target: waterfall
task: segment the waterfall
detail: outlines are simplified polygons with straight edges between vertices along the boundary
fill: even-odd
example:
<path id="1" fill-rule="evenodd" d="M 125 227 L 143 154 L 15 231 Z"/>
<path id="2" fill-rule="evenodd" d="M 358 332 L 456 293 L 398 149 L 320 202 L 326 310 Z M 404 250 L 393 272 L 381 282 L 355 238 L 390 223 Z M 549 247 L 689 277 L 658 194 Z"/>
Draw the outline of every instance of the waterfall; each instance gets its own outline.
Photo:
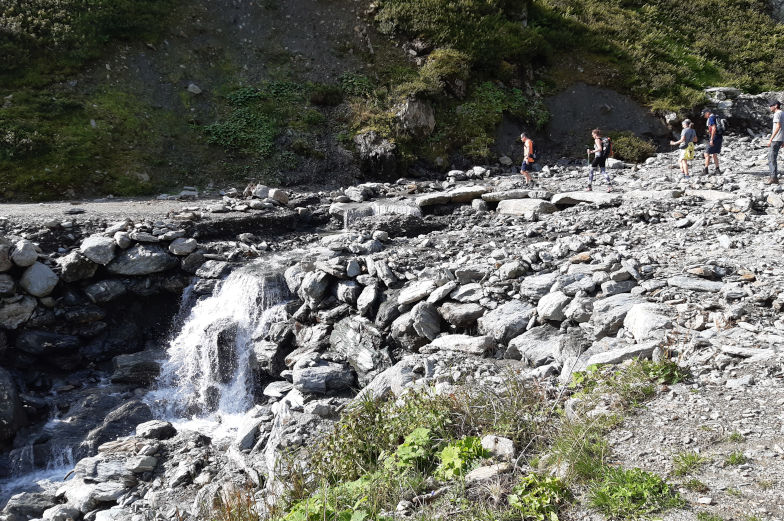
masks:
<path id="1" fill-rule="evenodd" d="M 63 478 L 73 469 L 75 463 L 72 449 L 69 447 L 57 449 L 52 448 L 48 458 L 46 467 L 42 469 L 35 465 L 35 447 L 30 444 L 23 447 L 11 450 L 10 455 L 11 478 L 0 481 L 0 506 L 4 505 L 15 494 L 22 491 L 39 490 L 47 490 L 54 492 L 62 483 Z"/>
<path id="2" fill-rule="evenodd" d="M 252 360 L 254 343 L 268 334 L 270 325 L 285 318 L 284 302 L 289 293 L 280 273 L 270 273 L 269 262 L 257 262 L 236 270 L 220 283 L 212 295 L 196 302 L 192 307 L 179 332 L 170 343 L 167 352 L 168 357 L 162 366 L 157 388 L 148 395 L 148 401 L 163 417 L 176 420 L 194 418 L 207 418 L 216 422 L 226 416 L 242 414 L 253 405 L 253 381 Z"/>

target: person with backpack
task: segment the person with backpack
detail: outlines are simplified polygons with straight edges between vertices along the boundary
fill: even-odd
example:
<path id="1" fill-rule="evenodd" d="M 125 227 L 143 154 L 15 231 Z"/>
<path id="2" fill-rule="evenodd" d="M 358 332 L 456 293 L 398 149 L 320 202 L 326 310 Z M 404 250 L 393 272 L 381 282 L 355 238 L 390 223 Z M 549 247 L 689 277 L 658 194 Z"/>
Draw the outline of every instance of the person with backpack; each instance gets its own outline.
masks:
<path id="1" fill-rule="evenodd" d="M 607 182 L 607 192 L 612 191 L 612 181 L 606 170 L 606 162 L 607 158 L 612 156 L 612 142 L 610 138 L 602 135 L 601 130 L 597 128 L 592 131 L 592 136 L 594 140 L 594 150 L 587 149 L 587 153 L 590 161 L 590 154 L 596 155 L 590 164 L 589 175 L 589 183 L 586 191 L 592 191 L 592 187 L 594 176 L 594 171 L 596 167 L 600 168 L 601 172 L 604 176 Z"/>
<path id="2" fill-rule="evenodd" d="M 524 148 L 524 154 L 520 172 L 525 176 L 526 181 L 526 185 L 533 184 L 533 180 L 530 172 L 534 171 L 534 164 L 538 158 L 537 155 L 537 151 L 532 140 L 529 138 L 525 132 L 520 135 L 520 138 Z"/>
<path id="3" fill-rule="evenodd" d="M 778 176 L 777 159 L 778 153 L 784 143 L 784 112 L 781 111 L 781 103 L 777 100 L 770 100 L 769 107 L 773 115 L 773 124 L 771 136 L 766 146 L 769 147 L 768 156 L 768 164 L 770 172 L 770 176 L 765 184 L 778 184 Z"/>
<path id="4" fill-rule="evenodd" d="M 688 161 L 694 159 L 695 153 L 694 145 L 698 140 L 696 132 L 692 127 L 692 122 L 688 118 L 682 122 L 682 127 L 683 127 L 679 141 L 670 141 L 670 145 L 678 145 L 680 154 L 679 158 L 681 170 L 685 179 L 689 179 L 689 168 Z"/>
<path id="5" fill-rule="evenodd" d="M 708 146 L 704 154 L 705 161 L 703 171 L 703 175 L 708 175 L 711 158 L 712 157 L 715 164 L 715 169 L 714 173 L 718 175 L 722 173 L 719 163 L 719 156 L 722 147 L 724 130 L 725 125 L 724 120 L 717 115 L 712 113 L 709 109 L 703 109 L 702 114 L 707 120 L 707 131 L 709 139 Z"/>

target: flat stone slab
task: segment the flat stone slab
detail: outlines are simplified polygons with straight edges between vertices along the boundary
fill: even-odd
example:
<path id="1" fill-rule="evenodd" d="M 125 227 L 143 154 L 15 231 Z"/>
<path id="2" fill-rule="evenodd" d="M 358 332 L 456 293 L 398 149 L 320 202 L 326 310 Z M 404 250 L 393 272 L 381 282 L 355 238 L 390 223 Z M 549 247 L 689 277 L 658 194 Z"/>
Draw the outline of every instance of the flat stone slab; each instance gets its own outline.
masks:
<path id="1" fill-rule="evenodd" d="M 627 360 L 635 359 L 639 358 L 644 359 L 650 359 L 655 349 L 659 346 L 659 342 L 647 342 L 640 344 L 635 344 L 622 348 L 595 354 L 588 359 L 585 363 L 585 367 L 602 364 L 617 364 Z"/>
<path id="2" fill-rule="evenodd" d="M 427 194 L 419 196 L 415 199 L 415 202 L 419 208 L 430 206 L 445 204 L 451 202 L 451 194 L 444 192 L 438 192 L 436 193 Z"/>
<path id="3" fill-rule="evenodd" d="M 495 346 L 495 342 L 491 336 L 474 336 L 458 334 L 452 334 L 450 335 L 444 335 L 434 340 L 426 346 L 420 349 L 420 352 L 433 352 L 441 350 L 452 351 L 456 351 L 479 356 L 490 350 Z"/>
<path id="4" fill-rule="evenodd" d="M 716 190 L 688 189 L 684 192 L 688 196 L 694 196 L 709 201 L 721 201 L 731 199 L 736 199 L 737 195 L 730 192 L 727 192 Z"/>
<path id="5" fill-rule="evenodd" d="M 492 192 L 486 193 L 481 196 L 484 201 L 492 203 L 512 199 L 521 199 L 530 198 L 531 190 L 517 189 L 519 190 L 512 190 Z"/>
<path id="6" fill-rule="evenodd" d="M 506 215 L 522 216 L 529 218 L 541 214 L 550 214 L 557 211 L 556 206 L 550 202 L 540 199 L 510 199 L 499 202 L 497 211 L 501 214 Z"/>
<path id="7" fill-rule="evenodd" d="M 675 276 L 667 279 L 667 284 L 672 287 L 677 287 L 683 289 L 695 291 L 716 292 L 720 291 L 724 286 L 723 282 L 708 280 L 694 277 L 682 276 Z"/>
<path id="8" fill-rule="evenodd" d="M 641 199 L 646 200 L 667 200 L 679 198 L 683 196 L 683 191 L 679 190 L 631 190 L 633 191 L 626 192 L 622 194 L 623 199 L 630 200 L 637 200 Z"/>
<path id="9" fill-rule="evenodd" d="M 490 190 L 484 186 L 463 186 L 454 189 L 449 192 L 452 203 L 466 203 L 478 198 Z"/>
<path id="10" fill-rule="evenodd" d="M 588 203 L 600 205 L 620 205 L 622 200 L 621 195 L 617 193 L 578 191 L 555 194 L 552 198 L 551 203 L 555 205 L 568 206 L 572 206 L 581 203 Z"/>

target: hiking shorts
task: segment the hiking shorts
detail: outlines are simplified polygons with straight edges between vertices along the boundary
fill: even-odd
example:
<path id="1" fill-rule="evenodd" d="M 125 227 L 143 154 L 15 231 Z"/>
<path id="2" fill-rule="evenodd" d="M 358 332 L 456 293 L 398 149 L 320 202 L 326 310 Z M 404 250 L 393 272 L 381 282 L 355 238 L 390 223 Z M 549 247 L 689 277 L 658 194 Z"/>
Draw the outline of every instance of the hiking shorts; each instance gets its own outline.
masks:
<path id="1" fill-rule="evenodd" d="M 604 169 L 606 164 L 606 159 L 608 158 L 604 156 L 596 156 L 591 163 L 591 167 L 595 167 L 594 168 L 598 167 Z"/>
<path id="2" fill-rule="evenodd" d="M 533 172 L 534 170 L 534 163 L 528 162 L 527 161 L 522 163 L 521 167 L 521 171 L 526 172 Z"/>
<path id="3" fill-rule="evenodd" d="M 708 145 L 705 153 L 708 155 L 715 154 L 719 154 L 721 151 L 723 140 L 723 136 L 717 134 L 714 138 L 714 144 L 710 146 L 710 140 L 708 140 Z"/>

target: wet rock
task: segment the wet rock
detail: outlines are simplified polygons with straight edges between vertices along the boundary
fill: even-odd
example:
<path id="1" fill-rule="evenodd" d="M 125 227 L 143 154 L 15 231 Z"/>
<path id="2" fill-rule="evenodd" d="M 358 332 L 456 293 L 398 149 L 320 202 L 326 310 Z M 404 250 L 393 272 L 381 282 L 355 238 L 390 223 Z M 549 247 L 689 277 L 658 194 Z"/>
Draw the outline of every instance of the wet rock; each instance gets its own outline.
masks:
<path id="1" fill-rule="evenodd" d="M 91 261 L 78 250 L 74 250 L 65 256 L 57 259 L 57 263 L 60 267 L 61 272 L 60 275 L 63 281 L 69 283 L 90 278 L 94 275 L 99 265 Z"/>
<path id="2" fill-rule="evenodd" d="M 4 299 L 0 308 L 0 326 L 7 329 L 15 329 L 20 325 L 28 320 L 31 316 L 36 307 L 36 299 L 28 296 L 20 296 L 9 299 Z"/>
<path id="3" fill-rule="evenodd" d="M 37 297 L 44 297 L 53 292 L 59 281 L 58 276 L 47 266 L 39 262 L 35 262 L 25 270 L 19 282 L 20 287 L 30 294 Z"/>
<path id="4" fill-rule="evenodd" d="M 9 270 L 13 267 L 14 263 L 11 259 L 11 246 L 8 244 L 4 244 L 0 243 L 0 272 L 4 272 Z"/>
<path id="5" fill-rule="evenodd" d="M 504 343 L 524 331 L 535 308 L 530 305 L 518 300 L 512 300 L 487 313 L 478 320 L 478 329 L 480 333 L 490 336 L 497 341 Z"/>
<path id="6" fill-rule="evenodd" d="M 19 398 L 16 385 L 10 373 L 4 369 L 0 367 L 0 442 L 4 442 L 13 438 L 16 433 L 25 423 L 25 415 L 23 410 L 23 406 Z"/>
<path id="7" fill-rule="evenodd" d="M 137 425 L 152 419 L 152 413 L 148 405 L 138 400 L 130 400 L 107 414 L 100 425 L 89 432 L 84 441 L 90 446 L 96 448 L 100 445 L 106 442 L 111 441 L 121 436 L 125 436 L 133 432 Z"/>
<path id="8" fill-rule="evenodd" d="M 84 291 L 88 298 L 94 303 L 98 304 L 107 303 L 115 300 L 126 293 L 127 289 L 125 285 L 119 280 L 112 279 L 97 282 L 84 288 Z"/>
<path id="9" fill-rule="evenodd" d="M 81 343 L 78 337 L 74 336 L 45 331 L 31 330 L 22 332 L 17 338 L 15 347 L 19 350 L 32 355 L 58 355 L 78 349 Z"/>
<path id="10" fill-rule="evenodd" d="M 231 266 L 227 261 L 207 260 L 195 271 L 196 276 L 207 279 L 219 279 L 224 277 L 231 271 Z"/>
<path id="11" fill-rule="evenodd" d="M 142 352 L 117 356 L 113 358 L 113 373 L 110 380 L 114 383 L 126 383 L 140 386 L 144 386 L 154 382 L 160 372 L 160 364 L 156 359 L 156 355 L 149 351 L 142 351 Z"/>
<path id="12" fill-rule="evenodd" d="M 181 264 L 181 269 L 188 273 L 195 274 L 198 269 L 206 260 L 203 253 L 197 252 L 193 252 L 182 259 Z"/>
<path id="13" fill-rule="evenodd" d="M 136 436 L 142 438 L 158 440 L 164 440 L 172 438 L 178 433 L 171 423 L 159 420 L 151 420 L 140 424 L 135 428 Z"/>
<path id="14" fill-rule="evenodd" d="M 33 243 L 28 240 L 24 239 L 15 243 L 11 255 L 11 259 L 16 266 L 27 267 L 33 265 L 37 260 L 38 254 Z"/>
<path id="15" fill-rule="evenodd" d="M 159 246 L 155 245 L 146 245 L 138 244 L 122 252 L 110 263 L 106 266 L 110 273 L 121 275 L 146 275 L 161 272 L 176 267 L 179 263 L 176 257 L 170 255 Z"/>
<path id="16" fill-rule="evenodd" d="M 85 239 L 80 246 L 81 253 L 91 261 L 104 266 L 108 264 L 114 259 L 116 246 L 117 244 L 113 238 L 99 235 L 93 235 Z"/>
<path id="17" fill-rule="evenodd" d="M 44 512 L 56 504 L 56 499 L 53 493 L 46 492 L 23 492 L 13 496 L 8 502 L 2 512 L 3 516 L 7 516 L 10 521 L 27 521 L 25 520 L 40 518 Z"/>
<path id="18" fill-rule="evenodd" d="M 416 204 L 421 208 L 449 203 L 451 200 L 451 195 L 445 192 L 439 192 L 418 196 L 415 200 Z"/>

